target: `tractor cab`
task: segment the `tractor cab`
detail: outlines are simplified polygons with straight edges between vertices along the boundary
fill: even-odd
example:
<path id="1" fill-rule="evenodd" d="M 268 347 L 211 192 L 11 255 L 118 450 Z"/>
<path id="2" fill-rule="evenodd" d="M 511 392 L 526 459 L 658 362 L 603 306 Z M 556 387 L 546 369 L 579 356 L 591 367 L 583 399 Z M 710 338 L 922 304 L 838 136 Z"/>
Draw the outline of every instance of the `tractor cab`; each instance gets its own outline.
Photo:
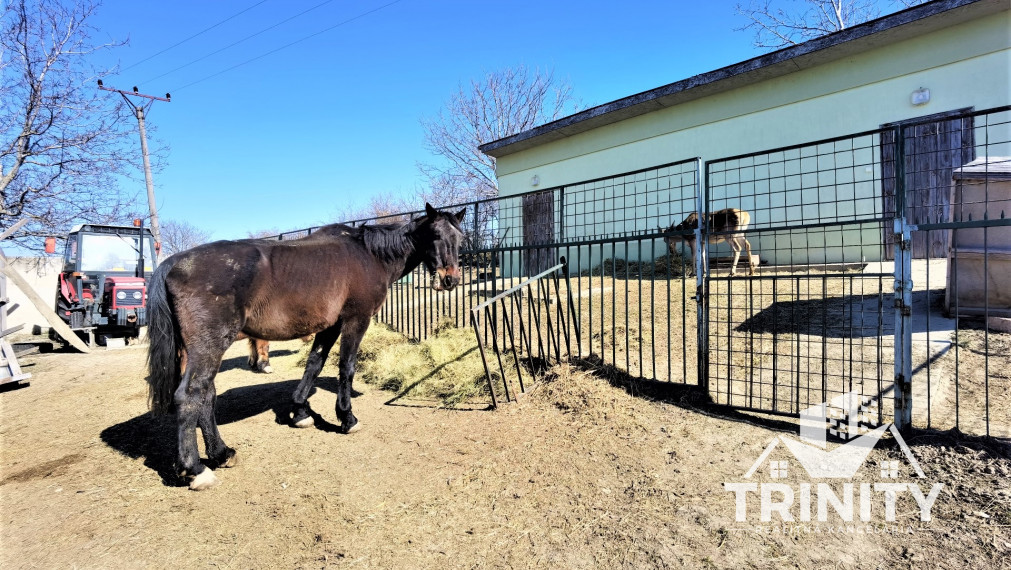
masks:
<path id="1" fill-rule="evenodd" d="M 67 237 L 63 268 L 59 276 L 56 308 L 59 315 L 72 329 L 130 336 L 136 336 L 139 328 L 146 325 L 146 281 L 156 266 L 156 246 L 150 230 L 140 227 L 86 224 L 75 227 Z"/>

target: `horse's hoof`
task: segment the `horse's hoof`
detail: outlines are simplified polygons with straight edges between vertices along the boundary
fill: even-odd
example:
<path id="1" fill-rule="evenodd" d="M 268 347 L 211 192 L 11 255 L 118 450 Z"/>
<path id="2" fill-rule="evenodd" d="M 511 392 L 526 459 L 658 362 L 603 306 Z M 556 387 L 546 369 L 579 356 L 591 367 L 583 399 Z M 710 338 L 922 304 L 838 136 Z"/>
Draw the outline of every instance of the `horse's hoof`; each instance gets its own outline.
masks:
<path id="1" fill-rule="evenodd" d="M 261 372 L 269 374 L 273 372 L 273 368 L 269 365 L 265 365 L 267 366 L 262 367 Z"/>
<path id="2" fill-rule="evenodd" d="M 344 433 L 349 434 L 351 434 L 356 432 L 360 430 L 362 426 L 363 425 L 359 422 L 356 423 Z"/>
<path id="3" fill-rule="evenodd" d="M 220 465 L 220 467 L 227 468 L 234 467 L 237 463 L 237 455 L 234 449 L 229 449 L 225 459 Z"/>
<path id="4" fill-rule="evenodd" d="M 194 476 L 189 485 L 190 490 L 198 491 L 210 489 L 220 484 L 220 480 L 215 476 L 213 470 L 206 468 L 196 476 Z"/>
<path id="5" fill-rule="evenodd" d="M 293 423 L 294 427 L 299 428 L 308 428 L 314 426 L 314 420 L 311 416 L 307 416 L 307 417 Z"/>

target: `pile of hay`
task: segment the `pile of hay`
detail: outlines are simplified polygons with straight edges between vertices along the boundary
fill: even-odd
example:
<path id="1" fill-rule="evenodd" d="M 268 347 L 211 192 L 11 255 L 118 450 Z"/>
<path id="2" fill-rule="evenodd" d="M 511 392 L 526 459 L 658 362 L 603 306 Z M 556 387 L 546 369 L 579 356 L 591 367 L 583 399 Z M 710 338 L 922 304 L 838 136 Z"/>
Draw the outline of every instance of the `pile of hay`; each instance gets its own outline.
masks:
<path id="1" fill-rule="evenodd" d="M 382 389 L 395 392 L 399 398 L 411 400 L 437 401 L 444 407 L 483 405 L 492 403 L 487 379 L 474 333 L 470 328 L 457 328 L 450 323 L 441 323 L 431 336 L 422 342 L 412 342 L 400 333 L 381 323 L 373 323 L 361 343 L 355 378 Z M 334 350 L 323 372 L 338 376 L 338 358 Z M 309 354 L 308 344 L 300 353 L 300 361 L 303 365 Z M 501 390 L 501 376 L 493 371 L 493 381 L 500 384 L 495 390 Z"/>
<path id="2" fill-rule="evenodd" d="M 604 275 L 619 278 L 640 279 L 645 278 L 659 279 L 678 278 L 684 276 L 684 272 L 690 269 L 690 261 L 687 265 L 683 256 L 679 254 L 658 256 L 652 261 L 646 261 L 640 262 L 615 258 L 605 259 L 601 264 L 582 272 L 582 276 L 597 276 Z"/>

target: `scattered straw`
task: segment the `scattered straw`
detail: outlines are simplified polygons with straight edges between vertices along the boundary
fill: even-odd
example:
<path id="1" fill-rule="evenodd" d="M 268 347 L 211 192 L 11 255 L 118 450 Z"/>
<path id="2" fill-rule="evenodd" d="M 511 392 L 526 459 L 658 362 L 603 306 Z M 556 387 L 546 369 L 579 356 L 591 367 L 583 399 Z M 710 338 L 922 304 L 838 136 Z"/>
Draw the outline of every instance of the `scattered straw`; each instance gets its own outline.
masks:
<path id="1" fill-rule="evenodd" d="M 443 321 L 435 328 L 433 335 L 421 342 L 413 342 L 385 325 L 376 322 L 370 327 L 361 344 L 356 369 L 356 378 L 382 389 L 396 392 L 398 397 L 411 400 L 435 400 L 445 407 L 480 404 L 489 404 L 491 400 L 487 379 L 474 334 L 470 328 L 456 328 L 451 322 Z M 325 369 L 329 374 L 338 375 L 337 354 L 331 354 Z M 309 348 L 304 348 L 300 354 L 300 364 L 304 365 L 309 353 Z M 499 374 L 493 371 L 493 381 L 502 382 Z"/>
<path id="2" fill-rule="evenodd" d="M 607 258 L 600 264 L 587 271 L 581 272 L 584 276 L 588 275 L 597 276 L 603 275 L 621 278 L 638 279 L 642 278 L 663 279 L 682 277 L 690 264 L 686 265 L 684 257 L 679 254 L 658 256 L 652 261 L 644 261 L 640 262 L 615 258 Z"/>

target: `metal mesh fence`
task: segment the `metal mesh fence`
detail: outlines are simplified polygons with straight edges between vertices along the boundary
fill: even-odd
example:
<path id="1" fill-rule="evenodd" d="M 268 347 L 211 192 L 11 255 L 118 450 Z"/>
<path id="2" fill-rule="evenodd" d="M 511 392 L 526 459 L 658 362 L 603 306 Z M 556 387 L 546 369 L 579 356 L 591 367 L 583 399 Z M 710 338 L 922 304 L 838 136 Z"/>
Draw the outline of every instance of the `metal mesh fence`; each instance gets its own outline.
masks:
<path id="1" fill-rule="evenodd" d="M 1011 106 L 980 112 L 964 111 L 886 126 L 874 131 L 710 161 L 691 159 L 595 180 L 445 208 L 454 212 L 464 207 L 467 240 L 461 252 L 462 284 L 450 293 L 434 293 L 423 270 L 414 271 L 395 284 L 377 318 L 412 337 L 423 340 L 444 320 L 466 327 L 472 308 L 567 258 L 570 275 L 565 294 L 571 296 L 581 336 L 575 354 L 611 366 L 635 378 L 703 385 L 717 404 L 789 416 L 850 391 L 877 402 L 878 421 L 888 421 L 898 412 L 897 387 L 910 394 L 914 425 L 934 429 L 958 428 L 971 433 L 1011 436 L 1008 412 L 995 402 L 1011 401 L 1007 370 L 1011 370 L 1011 335 L 989 328 L 987 319 L 1011 317 L 1011 261 L 1011 168 Z M 736 231 L 703 222 L 700 232 L 708 268 L 697 290 L 691 249 L 678 243 L 694 236 L 690 230 L 667 230 L 700 208 L 703 221 L 726 207 L 749 212 L 748 228 Z M 758 265 L 756 276 L 730 276 L 731 237 L 746 238 Z M 421 211 L 349 223 L 400 222 Z M 278 236 L 286 240 L 310 234 L 311 228 Z"/>

